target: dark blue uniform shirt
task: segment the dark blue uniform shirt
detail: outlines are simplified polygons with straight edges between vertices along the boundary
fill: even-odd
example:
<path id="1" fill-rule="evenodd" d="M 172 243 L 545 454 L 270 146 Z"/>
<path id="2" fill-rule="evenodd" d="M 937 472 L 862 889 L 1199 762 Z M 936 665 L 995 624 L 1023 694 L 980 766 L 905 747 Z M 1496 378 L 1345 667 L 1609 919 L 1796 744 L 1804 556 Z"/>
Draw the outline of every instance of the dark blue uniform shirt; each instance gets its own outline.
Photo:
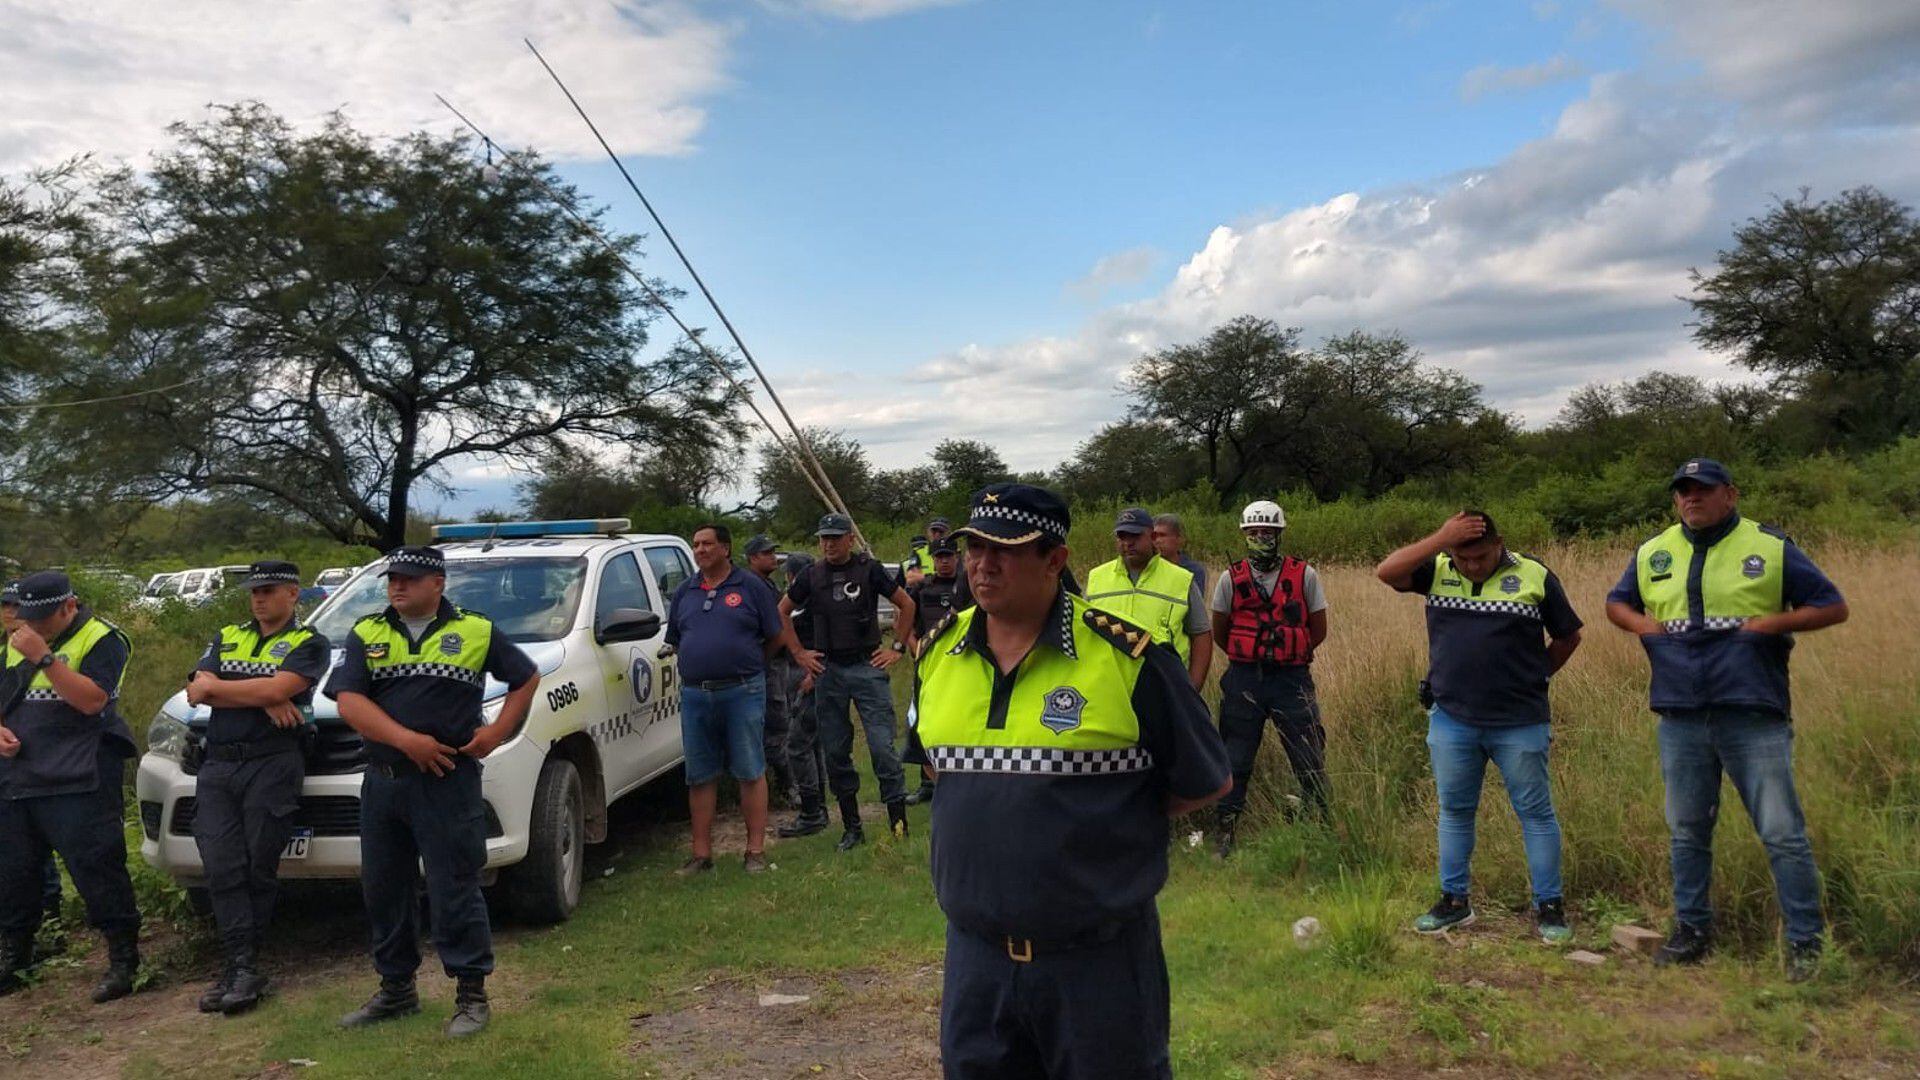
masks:
<path id="1" fill-rule="evenodd" d="M 678 648 L 678 671 L 683 681 L 700 682 L 762 675 L 766 667 L 765 643 L 782 634 L 777 595 L 765 580 L 734 566 L 716 589 L 708 589 L 699 573 L 683 582 L 671 598 L 665 642 Z"/>

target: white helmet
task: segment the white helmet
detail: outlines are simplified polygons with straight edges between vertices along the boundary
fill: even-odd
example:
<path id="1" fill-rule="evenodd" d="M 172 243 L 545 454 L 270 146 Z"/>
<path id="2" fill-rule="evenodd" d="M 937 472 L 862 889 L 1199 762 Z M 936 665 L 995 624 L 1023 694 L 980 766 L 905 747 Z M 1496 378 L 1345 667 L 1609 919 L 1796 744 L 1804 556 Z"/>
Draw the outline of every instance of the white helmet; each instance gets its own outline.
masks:
<path id="1" fill-rule="evenodd" d="M 1247 505 L 1242 512 L 1240 527 L 1243 530 L 1256 527 L 1284 529 L 1286 525 L 1284 510 L 1276 503 L 1268 500 L 1258 500 Z"/>

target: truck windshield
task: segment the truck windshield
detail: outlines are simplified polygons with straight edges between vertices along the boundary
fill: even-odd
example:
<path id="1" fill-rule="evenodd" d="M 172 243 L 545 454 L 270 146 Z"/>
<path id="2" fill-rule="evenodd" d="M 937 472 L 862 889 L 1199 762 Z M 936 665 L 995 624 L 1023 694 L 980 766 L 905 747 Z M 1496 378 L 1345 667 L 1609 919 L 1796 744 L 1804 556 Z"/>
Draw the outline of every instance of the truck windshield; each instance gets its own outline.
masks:
<path id="1" fill-rule="evenodd" d="M 448 560 L 446 598 L 455 605 L 488 616 L 508 639 L 517 642 L 554 641 L 566 635 L 572 628 L 584 588 L 586 559 L 578 557 L 461 558 Z M 387 607 L 385 576 L 368 573 L 324 602 L 309 623 L 336 645 L 344 642 L 354 622 Z"/>

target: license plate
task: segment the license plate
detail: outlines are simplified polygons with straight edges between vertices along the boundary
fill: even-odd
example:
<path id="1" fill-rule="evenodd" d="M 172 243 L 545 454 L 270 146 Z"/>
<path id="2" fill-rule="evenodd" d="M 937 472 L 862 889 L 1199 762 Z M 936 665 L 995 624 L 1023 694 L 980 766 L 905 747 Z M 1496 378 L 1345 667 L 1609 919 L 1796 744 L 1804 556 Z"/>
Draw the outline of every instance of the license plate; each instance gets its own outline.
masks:
<path id="1" fill-rule="evenodd" d="M 283 851 L 281 858 L 285 860 L 297 860 L 304 859 L 308 856 L 313 832 L 311 828 L 300 828 L 295 830 Z"/>

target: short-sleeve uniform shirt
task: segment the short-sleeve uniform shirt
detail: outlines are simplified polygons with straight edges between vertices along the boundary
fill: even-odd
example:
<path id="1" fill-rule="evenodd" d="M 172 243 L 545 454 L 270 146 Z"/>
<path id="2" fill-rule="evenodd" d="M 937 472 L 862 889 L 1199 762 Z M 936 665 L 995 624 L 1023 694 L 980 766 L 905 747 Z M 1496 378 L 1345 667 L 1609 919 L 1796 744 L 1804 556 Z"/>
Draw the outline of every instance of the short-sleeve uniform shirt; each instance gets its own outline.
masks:
<path id="1" fill-rule="evenodd" d="M 780 636 L 782 628 L 778 613 L 778 598 L 769 584 L 759 576 L 735 567 L 716 588 L 708 589 L 699 574 L 684 580 L 671 599 L 665 641 L 678 649 L 678 667 L 681 679 L 692 682 L 748 677 L 765 672 L 765 643 Z"/>

